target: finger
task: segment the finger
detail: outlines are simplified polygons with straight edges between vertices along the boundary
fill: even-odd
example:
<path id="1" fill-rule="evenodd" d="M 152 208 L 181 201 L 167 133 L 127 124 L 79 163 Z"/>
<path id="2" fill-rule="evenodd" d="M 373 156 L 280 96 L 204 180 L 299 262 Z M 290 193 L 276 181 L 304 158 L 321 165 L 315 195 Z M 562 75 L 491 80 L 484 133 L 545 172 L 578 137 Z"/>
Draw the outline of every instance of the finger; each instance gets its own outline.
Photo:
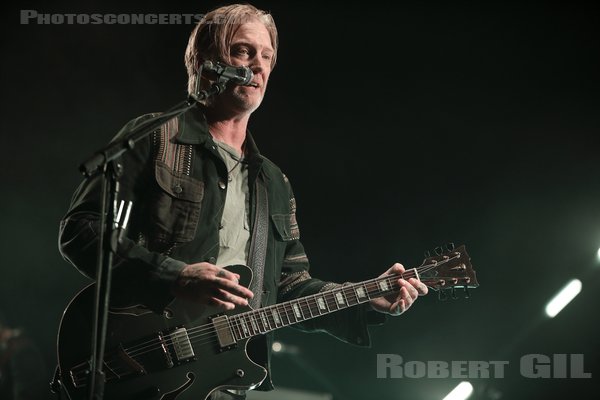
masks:
<path id="1" fill-rule="evenodd" d="M 236 306 L 232 303 L 226 302 L 219 299 L 215 297 L 210 297 L 208 301 L 209 305 L 218 307 L 225 310 L 233 310 Z"/>
<path id="2" fill-rule="evenodd" d="M 398 281 L 402 288 L 403 289 L 405 289 L 407 294 L 408 294 L 411 299 L 411 304 L 413 299 L 414 300 L 419 296 L 419 292 L 417 290 L 412 284 L 407 281 L 403 279 L 399 279 Z"/>
<path id="3" fill-rule="evenodd" d="M 401 290 L 400 294 L 405 304 L 405 309 L 408 309 L 413 303 L 416 298 L 417 297 L 413 297 L 413 296 L 405 286 Z"/>
<path id="4" fill-rule="evenodd" d="M 414 288 L 418 291 L 419 295 L 424 295 L 428 294 L 428 287 L 423 283 L 419 280 L 415 278 L 410 278 L 409 281 Z"/>
<path id="5" fill-rule="evenodd" d="M 394 316 L 397 316 L 403 313 L 407 309 L 405 301 L 402 299 L 400 299 L 396 302 L 395 302 L 390 306 L 389 313 Z"/>
<path id="6" fill-rule="evenodd" d="M 235 295 L 246 298 L 253 298 L 254 296 L 253 292 L 243 286 L 236 283 L 230 280 L 217 278 L 216 281 L 220 287 L 220 288 L 232 293 Z"/>
<path id="7" fill-rule="evenodd" d="M 395 263 L 390 267 L 386 273 L 387 274 L 401 274 L 405 272 L 405 269 L 403 265 L 399 263 Z"/>
<path id="8" fill-rule="evenodd" d="M 237 282 L 235 283 L 239 282 L 239 280 L 240 276 L 220 267 L 215 267 L 218 268 L 218 269 L 215 275 L 216 277 L 231 280 Z"/>
<path id="9" fill-rule="evenodd" d="M 214 297 L 225 302 L 233 303 L 233 304 L 241 306 L 247 306 L 248 302 L 246 298 L 240 297 L 233 294 L 232 293 L 222 289 L 216 289 Z"/>

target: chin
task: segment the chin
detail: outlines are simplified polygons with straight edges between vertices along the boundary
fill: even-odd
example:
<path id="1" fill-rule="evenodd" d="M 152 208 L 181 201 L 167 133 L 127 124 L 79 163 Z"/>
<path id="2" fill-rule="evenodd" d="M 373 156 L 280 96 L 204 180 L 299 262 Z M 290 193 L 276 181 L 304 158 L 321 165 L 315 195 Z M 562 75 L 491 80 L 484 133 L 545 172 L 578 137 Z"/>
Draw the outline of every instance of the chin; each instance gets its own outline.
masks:
<path id="1" fill-rule="evenodd" d="M 243 95 L 237 94 L 235 97 L 237 101 L 236 101 L 239 108 L 250 113 L 254 111 L 259 107 L 262 102 L 262 96 L 260 97 Z"/>

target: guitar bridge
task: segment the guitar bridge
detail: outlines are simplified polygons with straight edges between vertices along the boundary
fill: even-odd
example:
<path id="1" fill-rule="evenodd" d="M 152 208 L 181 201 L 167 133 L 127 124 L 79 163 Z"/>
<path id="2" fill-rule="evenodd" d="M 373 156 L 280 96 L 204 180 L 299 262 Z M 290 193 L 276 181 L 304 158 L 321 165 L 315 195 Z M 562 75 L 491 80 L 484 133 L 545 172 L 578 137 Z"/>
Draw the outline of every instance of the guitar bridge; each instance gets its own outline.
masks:
<path id="1" fill-rule="evenodd" d="M 174 352 L 178 362 L 186 361 L 195 357 L 195 354 L 186 329 L 182 327 L 175 330 L 169 334 L 171 341 Z"/>

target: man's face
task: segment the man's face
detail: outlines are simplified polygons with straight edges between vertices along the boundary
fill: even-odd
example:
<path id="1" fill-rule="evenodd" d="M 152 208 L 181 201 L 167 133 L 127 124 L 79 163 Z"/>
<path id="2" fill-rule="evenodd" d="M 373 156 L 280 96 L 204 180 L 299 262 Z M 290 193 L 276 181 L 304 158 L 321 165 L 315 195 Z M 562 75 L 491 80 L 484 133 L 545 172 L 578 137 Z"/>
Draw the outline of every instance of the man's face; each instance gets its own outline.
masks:
<path id="1" fill-rule="evenodd" d="M 230 48 L 231 64 L 235 66 L 246 66 L 250 68 L 254 74 L 253 82 L 257 84 L 257 87 L 247 86 L 235 86 L 232 91 L 232 96 L 236 107 L 243 111 L 252 112 L 258 108 L 264 95 L 271 70 L 271 65 L 274 52 L 268 30 L 261 22 L 253 21 L 241 25 L 232 39 Z"/>

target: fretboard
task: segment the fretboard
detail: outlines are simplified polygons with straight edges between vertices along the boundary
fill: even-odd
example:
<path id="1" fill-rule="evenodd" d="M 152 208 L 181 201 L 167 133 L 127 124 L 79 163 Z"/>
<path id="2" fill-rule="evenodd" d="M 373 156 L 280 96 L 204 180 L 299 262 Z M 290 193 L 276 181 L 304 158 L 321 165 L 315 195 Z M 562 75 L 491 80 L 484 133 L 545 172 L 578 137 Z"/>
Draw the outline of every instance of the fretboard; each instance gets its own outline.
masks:
<path id="1" fill-rule="evenodd" d="M 269 332 L 274 330 L 365 303 L 375 298 L 398 292 L 400 288 L 397 281 L 399 275 L 389 275 L 358 283 L 348 284 L 315 294 L 251 311 L 231 316 L 228 320 L 230 329 L 236 340 L 240 340 Z"/>

